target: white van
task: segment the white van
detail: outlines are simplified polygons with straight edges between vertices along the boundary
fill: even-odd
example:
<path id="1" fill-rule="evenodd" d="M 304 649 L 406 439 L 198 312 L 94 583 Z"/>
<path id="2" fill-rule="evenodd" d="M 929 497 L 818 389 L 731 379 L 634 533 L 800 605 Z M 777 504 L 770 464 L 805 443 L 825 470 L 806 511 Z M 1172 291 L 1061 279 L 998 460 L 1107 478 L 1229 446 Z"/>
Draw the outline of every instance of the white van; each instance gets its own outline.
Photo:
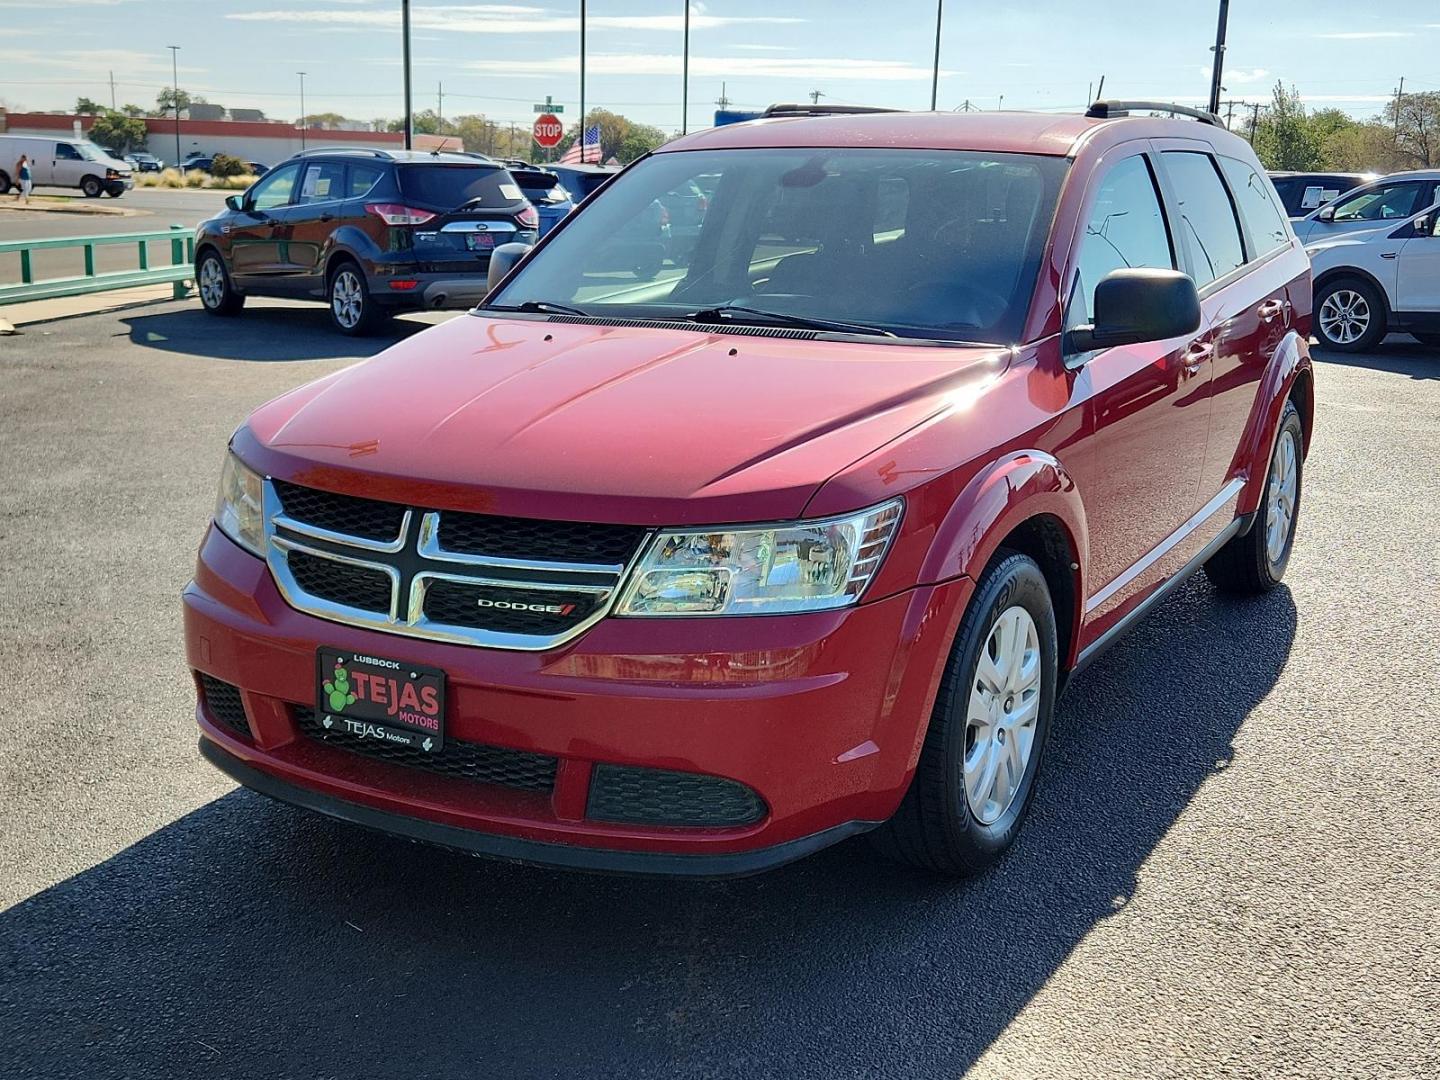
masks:
<path id="1" fill-rule="evenodd" d="M 105 150 L 85 139 L 2 134 L 0 138 L 0 194 L 18 187 L 18 178 L 15 174 L 16 164 L 22 155 L 29 155 L 34 187 L 61 187 L 76 188 L 92 199 L 104 193 L 117 198 L 134 186 L 130 165 L 110 156 Z"/>

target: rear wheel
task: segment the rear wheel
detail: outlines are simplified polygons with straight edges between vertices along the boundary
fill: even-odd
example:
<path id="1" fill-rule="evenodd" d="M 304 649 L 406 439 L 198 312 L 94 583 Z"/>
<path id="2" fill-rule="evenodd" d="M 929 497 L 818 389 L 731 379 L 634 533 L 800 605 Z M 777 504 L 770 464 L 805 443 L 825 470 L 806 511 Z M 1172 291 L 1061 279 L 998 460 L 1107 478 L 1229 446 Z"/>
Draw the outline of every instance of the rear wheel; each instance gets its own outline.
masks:
<path id="1" fill-rule="evenodd" d="M 1286 401 L 1267 473 L 1265 489 L 1255 519 L 1247 533 L 1233 538 L 1205 564 L 1205 572 L 1220 591 L 1244 595 L 1259 595 L 1278 585 L 1287 567 L 1298 521 L 1303 477 L 1303 427 L 1294 402 Z"/>
<path id="2" fill-rule="evenodd" d="M 332 272 L 327 293 L 332 321 L 336 328 L 347 335 L 362 336 L 372 333 L 381 319 L 377 306 L 370 294 L 363 274 L 355 263 L 346 261 L 338 264 Z"/>
<path id="3" fill-rule="evenodd" d="M 80 187 L 83 194 L 88 198 L 99 198 L 103 190 L 103 185 L 99 178 L 92 176 L 87 176 L 82 179 Z"/>
<path id="4" fill-rule="evenodd" d="M 959 876 L 975 873 L 997 860 L 1014 840 L 1031 802 L 1051 720 L 1057 681 L 1057 634 L 1050 592 L 1038 565 L 1026 555 L 1001 552 L 982 575 L 962 622 L 942 683 L 912 783 L 894 817 L 870 835 L 877 849 L 891 858 L 940 874 Z"/>
<path id="5" fill-rule="evenodd" d="M 0 170 L 0 195 L 8 194 L 14 184 L 6 171 Z"/>
<path id="6" fill-rule="evenodd" d="M 232 316 L 239 313 L 244 305 L 245 297 L 235 291 L 220 257 L 214 250 L 206 250 L 199 259 L 196 274 L 196 282 L 202 305 L 208 313 L 221 316 Z"/>
<path id="7" fill-rule="evenodd" d="M 1343 278 L 1326 283 L 1315 297 L 1314 328 L 1320 343 L 1327 348 L 1348 352 L 1365 351 L 1374 347 L 1385 335 L 1388 314 L 1384 299 L 1374 287 L 1367 282 L 1356 278 Z"/>

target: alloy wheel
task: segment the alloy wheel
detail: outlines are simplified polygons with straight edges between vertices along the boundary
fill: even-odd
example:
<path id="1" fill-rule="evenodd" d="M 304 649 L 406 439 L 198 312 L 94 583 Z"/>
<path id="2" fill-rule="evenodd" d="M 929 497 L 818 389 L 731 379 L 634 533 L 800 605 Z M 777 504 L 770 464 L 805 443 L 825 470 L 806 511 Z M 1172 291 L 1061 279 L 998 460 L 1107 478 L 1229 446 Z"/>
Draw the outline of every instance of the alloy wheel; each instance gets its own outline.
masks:
<path id="1" fill-rule="evenodd" d="M 1327 296 L 1320 307 L 1319 322 L 1327 338 L 1339 344 L 1350 344 L 1359 339 L 1369 328 L 1372 316 L 1370 305 L 1363 295 L 1352 289 L 1338 289 Z"/>
<path id="2" fill-rule="evenodd" d="M 1272 458 L 1267 486 L 1266 555 L 1272 566 L 1278 564 L 1284 555 L 1294 520 L 1298 482 L 1297 464 L 1298 456 L 1295 437 L 1292 431 L 1287 429 L 1282 431 Z"/>
<path id="3" fill-rule="evenodd" d="M 224 274 L 218 260 L 213 256 L 206 259 L 202 264 L 199 277 L 199 286 L 202 302 L 207 308 L 214 309 L 219 307 L 224 300 L 225 286 Z"/>
<path id="4" fill-rule="evenodd" d="M 967 802 L 975 818 L 984 825 L 993 824 L 1008 810 L 1021 790 L 1034 746 L 1043 677 L 1038 629 L 1028 610 L 1018 605 L 1005 609 L 995 621 L 982 648 L 968 704 L 963 775 Z"/>
<path id="5" fill-rule="evenodd" d="M 349 269 L 341 269 L 333 281 L 331 303 L 334 316 L 339 325 L 348 330 L 353 329 L 359 324 L 363 313 L 364 298 L 363 287 L 355 273 Z"/>

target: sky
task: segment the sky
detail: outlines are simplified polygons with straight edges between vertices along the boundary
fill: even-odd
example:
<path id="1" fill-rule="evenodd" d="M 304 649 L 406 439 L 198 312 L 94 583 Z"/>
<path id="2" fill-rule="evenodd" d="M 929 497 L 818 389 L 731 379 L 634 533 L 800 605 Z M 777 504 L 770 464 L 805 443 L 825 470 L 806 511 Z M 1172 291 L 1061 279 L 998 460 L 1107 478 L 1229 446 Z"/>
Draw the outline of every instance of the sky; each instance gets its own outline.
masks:
<path id="1" fill-rule="evenodd" d="M 262 108 L 271 117 L 299 116 L 299 71 L 305 71 L 306 112 L 334 112 L 359 120 L 400 116 L 402 105 L 400 0 L 0 0 L 0 103 L 15 111 L 69 109 L 80 94 L 109 105 L 113 72 L 116 103 L 150 106 L 171 77 L 170 45 L 179 45 L 180 86 L 228 107 Z M 1208 89 L 1217 5 L 1214 1 L 944 0 L 938 107 L 1080 109 L 1103 74 L 1106 96 L 1203 103 Z M 937 0 L 692 0 L 688 127 L 708 127 L 722 89 L 734 108 L 754 108 L 822 91 L 821 102 L 929 107 Z M 1440 4 L 1433 0 L 1235 0 L 1231 7 L 1224 99 L 1266 102 L 1277 79 L 1297 87 L 1310 108 L 1335 106 L 1361 118 L 1378 113 L 1404 75 L 1406 90 L 1440 90 Z M 567 106 L 567 122 L 578 113 L 579 2 L 540 0 L 488 3 L 412 0 L 415 109 L 435 108 L 441 84 L 445 116 L 480 112 L 497 121 L 529 123 L 546 95 Z M 586 105 L 605 107 L 672 132 L 681 126 L 682 0 L 588 0 Z"/>

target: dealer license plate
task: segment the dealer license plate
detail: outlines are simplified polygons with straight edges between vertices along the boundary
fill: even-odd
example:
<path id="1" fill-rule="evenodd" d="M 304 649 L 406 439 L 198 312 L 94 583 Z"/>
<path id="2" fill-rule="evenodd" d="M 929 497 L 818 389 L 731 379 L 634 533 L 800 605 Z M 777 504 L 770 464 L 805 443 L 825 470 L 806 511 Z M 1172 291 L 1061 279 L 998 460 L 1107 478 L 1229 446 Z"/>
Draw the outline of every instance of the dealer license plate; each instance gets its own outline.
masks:
<path id="1" fill-rule="evenodd" d="M 381 657 L 322 647 L 317 652 L 316 698 L 318 715 L 323 728 L 363 740 L 373 740 L 435 754 L 444 746 L 445 678 L 443 671 Z"/>
<path id="2" fill-rule="evenodd" d="M 488 250 L 494 248 L 495 238 L 493 234 L 485 232 L 474 232 L 465 234 L 467 250 Z"/>

